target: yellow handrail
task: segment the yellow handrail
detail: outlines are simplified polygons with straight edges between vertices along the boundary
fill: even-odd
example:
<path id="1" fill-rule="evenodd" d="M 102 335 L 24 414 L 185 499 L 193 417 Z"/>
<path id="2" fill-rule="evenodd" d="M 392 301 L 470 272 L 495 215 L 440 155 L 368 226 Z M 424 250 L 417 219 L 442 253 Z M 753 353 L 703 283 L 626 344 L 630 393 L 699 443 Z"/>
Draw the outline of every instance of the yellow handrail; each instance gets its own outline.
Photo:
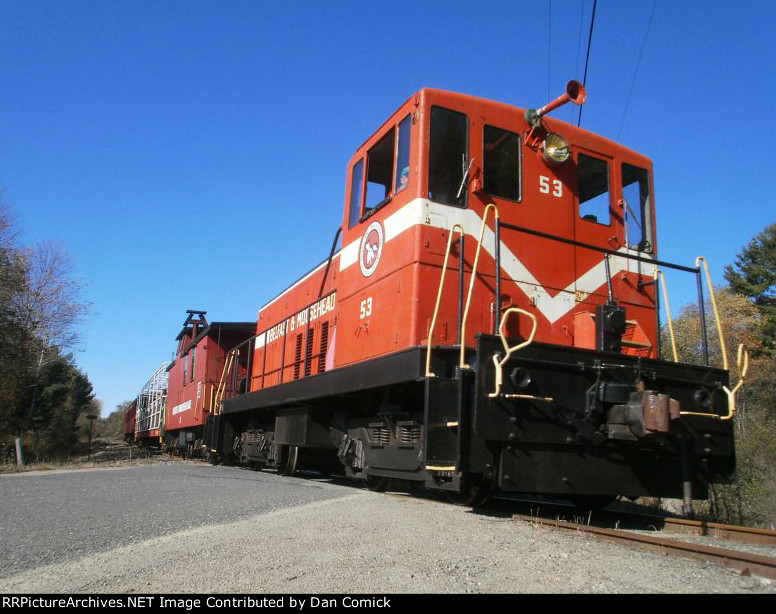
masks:
<path id="1" fill-rule="evenodd" d="M 493 354 L 493 361 L 496 368 L 495 379 L 495 389 L 493 393 L 489 393 L 489 398 L 494 398 L 499 396 L 503 382 L 503 367 L 512 355 L 516 352 L 532 343 L 538 326 L 538 323 L 535 315 L 522 309 L 515 307 L 511 307 L 504 312 L 499 325 L 499 333 L 505 352 L 505 356 L 499 362 L 498 354 Z M 504 326 L 510 314 L 517 313 L 525 315 L 531 319 L 533 324 L 531 332 L 528 338 L 524 341 L 510 348 L 507 341 L 504 330 Z M 535 398 L 525 395 L 520 395 L 526 398 Z"/>
<path id="2" fill-rule="evenodd" d="M 731 392 L 732 394 L 736 394 L 743 384 L 748 371 L 749 361 L 749 355 L 745 346 L 742 342 L 738 347 L 737 354 L 737 358 L 736 362 L 739 373 L 740 380 L 736 385 Z"/>
<path id="3" fill-rule="evenodd" d="M 230 370 L 236 350 L 230 350 L 227 355 L 224 368 L 221 377 L 214 401 L 214 415 L 220 414 L 220 401 L 223 395 L 226 385 L 226 373 Z"/>
<path id="4" fill-rule="evenodd" d="M 708 267 L 705 258 L 699 256 L 696 260 L 696 268 L 700 268 L 700 263 L 703 262 L 712 305 L 720 342 L 720 348 L 722 356 L 724 369 L 728 371 L 728 361 L 725 342 L 717 307 L 713 286 Z"/>
<path id="5" fill-rule="evenodd" d="M 482 245 L 485 229 L 487 226 L 487 219 L 489 210 L 493 210 L 495 221 L 499 219 L 498 207 L 492 203 L 486 206 L 483 216 L 477 248 L 473 264 L 469 288 L 461 325 L 460 354 L 459 366 L 462 370 L 470 368 L 465 363 L 465 355 L 466 325 L 476 274 L 479 256 Z M 500 297 L 496 297 L 497 309 L 500 309 Z M 496 266 L 501 266 L 497 261 Z"/>
<path id="6" fill-rule="evenodd" d="M 680 412 L 680 415 L 700 416 L 723 420 L 729 420 L 733 418 L 737 410 L 735 396 L 743 385 L 748 369 L 749 356 L 744 344 L 739 344 L 737 352 L 737 358 L 736 362 L 740 377 L 739 381 L 731 391 L 727 386 L 721 386 L 728 399 L 728 413 L 724 416 L 700 412 Z M 719 339 L 723 365 L 724 370 L 729 370 L 729 366 L 724 336 L 708 265 L 704 257 L 697 257 L 696 262 L 696 268 L 700 268 L 700 264 L 703 263 L 713 311 Z"/>
<path id="7" fill-rule="evenodd" d="M 667 288 L 663 272 L 657 267 L 655 270 L 654 278 L 660 277 L 661 284 L 663 289 L 663 294 L 665 298 L 665 302 L 667 314 L 670 337 L 674 359 L 674 362 L 679 362 L 674 330 L 673 326 L 671 313 Z M 661 331 L 657 331 L 658 336 Z"/>
<path id="8" fill-rule="evenodd" d="M 446 277 L 447 267 L 450 252 L 454 233 L 458 230 L 460 238 L 464 236 L 465 232 L 462 226 L 456 223 L 451 227 L 444 259 L 435 307 L 427 341 L 426 366 L 426 377 L 435 377 L 430 368 L 431 354 L 431 346 L 433 334 L 435 327 L 442 295 L 445 277 Z M 463 258 L 462 252 L 459 258 Z"/>
<path id="9" fill-rule="evenodd" d="M 726 386 L 722 386 L 722 389 L 725 393 L 728 399 L 728 413 L 724 416 L 720 416 L 716 414 L 697 412 L 680 412 L 680 415 L 686 415 L 706 417 L 722 420 L 729 420 L 733 418 L 737 410 L 735 396 L 743 385 L 748 371 L 749 357 L 748 352 L 743 344 L 739 344 L 737 352 L 737 366 L 740 378 L 735 387 L 731 390 Z"/>

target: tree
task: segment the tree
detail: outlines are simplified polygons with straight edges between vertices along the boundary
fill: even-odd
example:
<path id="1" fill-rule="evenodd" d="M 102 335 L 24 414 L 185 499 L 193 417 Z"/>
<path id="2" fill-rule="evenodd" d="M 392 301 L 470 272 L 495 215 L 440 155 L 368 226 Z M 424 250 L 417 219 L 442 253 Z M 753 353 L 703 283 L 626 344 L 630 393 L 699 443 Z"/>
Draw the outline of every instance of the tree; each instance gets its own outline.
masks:
<path id="1" fill-rule="evenodd" d="M 17 237 L 10 214 L 5 208 L 0 205 L 0 436 L 19 433 L 23 425 L 24 413 L 21 406 L 21 399 L 25 397 L 30 385 L 30 366 L 33 354 L 39 350 L 34 339 L 24 327 L 18 299 L 27 289 L 27 272 L 25 260 L 16 244 Z"/>
<path id="2" fill-rule="evenodd" d="M 114 439 L 120 439 L 123 437 L 124 417 L 124 413 L 129 406 L 134 402 L 132 401 L 125 401 L 118 405 L 115 411 L 110 414 L 106 419 L 105 424 L 105 436 Z"/>
<path id="3" fill-rule="evenodd" d="M 62 459 L 77 451 L 82 438 L 78 424 L 79 416 L 88 413 L 93 407 L 92 387 L 87 377 L 75 366 L 72 355 L 62 355 L 57 350 L 53 357 L 49 357 L 38 375 L 36 401 L 30 417 L 30 433 L 25 443 L 31 455 L 43 459 Z"/>
<path id="4" fill-rule="evenodd" d="M 88 306 L 80 297 L 82 286 L 72 278 L 73 265 L 70 257 L 58 243 L 43 242 L 33 247 L 20 249 L 21 259 L 24 264 L 26 282 L 22 290 L 16 293 L 14 299 L 16 312 L 22 318 L 21 325 L 33 336 L 43 341 L 47 346 L 54 345 L 64 348 L 74 347 L 78 341 L 78 327 L 88 310 Z"/>
<path id="5" fill-rule="evenodd" d="M 747 297 L 752 300 L 759 310 L 764 320 L 762 328 L 762 351 L 772 353 L 776 352 L 776 223 L 773 223 L 757 235 L 742 251 L 737 257 L 734 266 L 726 266 L 724 275 L 732 291 Z"/>
<path id="6" fill-rule="evenodd" d="M 736 444 L 737 482 L 731 485 L 710 487 L 709 513 L 714 520 L 728 523 L 767 526 L 776 524 L 776 448 L 773 444 L 776 438 L 776 361 L 763 350 L 763 333 L 764 321 L 757 306 L 749 298 L 732 292 L 730 288 L 717 288 L 716 298 L 729 358 L 732 386 L 740 379 L 735 359 L 737 345 L 742 342 L 752 354 L 744 386 L 737 395 L 737 412 L 734 419 Z M 680 361 L 698 364 L 702 363 L 698 305 L 688 305 L 673 321 Z M 708 335 L 710 363 L 721 367 L 722 359 L 718 334 L 713 326 Z M 670 346 L 664 329 L 663 349 L 665 358 L 669 358 Z"/>
<path id="7" fill-rule="evenodd" d="M 92 398 L 92 387 L 87 377 L 77 369 L 71 355 L 64 353 L 78 342 L 78 327 L 89 307 L 80 297 L 82 286 L 72 278 L 72 262 L 61 246 L 48 242 L 33 246 L 20 246 L 9 211 L 0 204 L 0 448 L 13 447 L 12 439 L 24 433 L 37 457 L 65 456 L 74 450 L 78 442 L 77 417 L 85 410 Z"/>
<path id="8" fill-rule="evenodd" d="M 738 345 L 743 343 L 750 352 L 758 353 L 761 348 L 762 319 L 756 306 L 745 297 L 731 292 L 729 288 L 717 286 L 715 290 L 715 297 L 722 325 L 729 367 L 735 371 L 735 355 Z M 701 320 L 698 305 L 693 303 L 684 307 L 673 321 L 674 330 L 679 361 L 694 364 L 703 364 L 704 359 L 701 342 Z M 712 311 L 711 300 L 707 299 L 704 309 L 707 317 L 709 362 L 713 365 L 723 366 L 720 343 L 715 321 L 710 315 Z M 661 346 L 662 358 L 673 360 L 669 331 L 664 326 L 661 336 Z"/>

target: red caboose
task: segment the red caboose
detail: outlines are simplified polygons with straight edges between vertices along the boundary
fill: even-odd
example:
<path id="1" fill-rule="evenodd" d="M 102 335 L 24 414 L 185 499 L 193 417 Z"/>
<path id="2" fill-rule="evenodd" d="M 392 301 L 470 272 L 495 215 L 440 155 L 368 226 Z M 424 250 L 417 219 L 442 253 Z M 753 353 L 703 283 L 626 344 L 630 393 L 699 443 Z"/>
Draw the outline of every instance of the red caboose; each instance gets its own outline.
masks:
<path id="1" fill-rule="evenodd" d="M 122 431 L 124 440 L 131 445 L 135 439 L 136 425 L 137 401 L 135 398 L 123 412 L 123 426 Z"/>
<path id="2" fill-rule="evenodd" d="M 221 381 L 228 351 L 254 335 L 255 322 L 207 322 L 205 311 L 187 310 L 188 315 L 176 339 L 178 343 L 175 358 L 167 368 L 168 378 L 167 400 L 164 424 L 164 444 L 166 448 L 176 450 L 190 450 L 201 447 L 203 427 L 212 411 L 221 386 L 229 385 L 235 392 L 247 392 L 245 368 L 236 363 L 234 371 L 229 371 L 232 381 L 228 382 Z"/>
<path id="3" fill-rule="evenodd" d="M 727 479 L 733 464 L 729 403 L 726 371 L 664 362 L 658 359 L 656 266 L 699 271 L 658 261 L 651 160 L 619 144 L 544 114 L 565 101 L 583 102 L 585 90 L 572 82 L 566 95 L 539 111 L 428 88 L 411 97 L 356 152 L 350 162 L 339 251 L 260 309 L 250 371 L 250 393 L 227 399 L 206 440 L 215 454 L 293 472 L 298 459 L 315 452 L 337 458 L 347 474 L 383 487 L 391 479 L 405 479 L 448 490 L 488 492 L 493 489 L 573 495 L 676 495 L 705 492 L 708 483 Z"/>

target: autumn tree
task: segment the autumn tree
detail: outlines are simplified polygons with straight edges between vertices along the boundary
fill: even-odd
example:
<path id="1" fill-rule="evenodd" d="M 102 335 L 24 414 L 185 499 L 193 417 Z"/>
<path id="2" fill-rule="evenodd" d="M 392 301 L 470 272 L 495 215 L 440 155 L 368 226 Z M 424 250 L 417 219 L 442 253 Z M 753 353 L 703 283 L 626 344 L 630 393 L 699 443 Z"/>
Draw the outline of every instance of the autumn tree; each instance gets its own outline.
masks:
<path id="1" fill-rule="evenodd" d="M 771 527 L 776 521 L 776 385 L 776 361 L 764 351 L 764 321 L 756 304 L 747 297 L 735 293 L 727 286 L 716 290 L 716 300 L 726 344 L 732 387 L 741 377 L 736 364 L 736 348 L 743 343 L 750 353 L 748 373 L 743 386 L 737 396 L 737 412 L 734 419 L 736 450 L 737 480 L 733 485 L 711 486 L 708 512 L 713 520 L 729 523 Z M 680 361 L 698 364 L 703 363 L 699 310 L 698 305 L 688 305 L 673 321 Z M 710 326 L 708 338 L 710 364 L 722 366 L 721 346 L 713 318 L 709 318 Z M 670 350 L 667 330 L 663 329 L 663 349 L 665 358 L 669 358 Z M 707 300 L 706 311 L 711 312 L 711 306 Z"/>
<path id="2" fill-rule="evenodd" d="M 129 406 L 134 402 L 132 401 L 125 401 L 118 405 L 115 410 L 105 419 L 105 436 L 114 439 L 120 439 L 123 437 L 124 417 L 124 413 Z"/>

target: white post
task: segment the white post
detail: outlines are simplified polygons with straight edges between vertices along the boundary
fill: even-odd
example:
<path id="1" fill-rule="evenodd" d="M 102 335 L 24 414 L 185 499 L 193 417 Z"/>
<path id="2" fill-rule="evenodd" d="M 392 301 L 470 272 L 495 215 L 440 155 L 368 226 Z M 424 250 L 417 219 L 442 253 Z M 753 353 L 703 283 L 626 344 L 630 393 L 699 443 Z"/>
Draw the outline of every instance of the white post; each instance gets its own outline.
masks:
<path id="1" fill-rule="evenodd" d="M 17 462 L 17 466 L 21 468 L 24 464 L 23 453 L 22 442 L 21 437 L 16 437 L 15 442 Z"/>

